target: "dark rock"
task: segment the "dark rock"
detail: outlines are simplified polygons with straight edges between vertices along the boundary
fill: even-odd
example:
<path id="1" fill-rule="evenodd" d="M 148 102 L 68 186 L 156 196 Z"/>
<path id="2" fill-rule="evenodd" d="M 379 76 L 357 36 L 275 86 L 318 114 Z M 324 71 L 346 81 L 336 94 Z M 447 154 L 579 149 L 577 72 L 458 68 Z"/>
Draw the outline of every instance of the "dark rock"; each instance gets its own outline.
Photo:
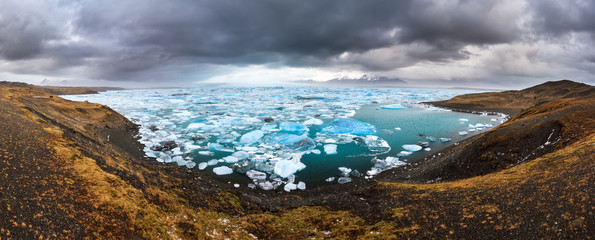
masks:
<path id="1" fill-rule="evenodd" d="M 429 147 L 429 143 L 427 142 L 418 141 L 417 144 L 418 145 L 424 148 L 425 148 Z"/>
<path id="2" fill-rule="evenodd" d="M 166 151 L 171 150 L 179 146 L 178 145 L 178 144 L 173 141 L 168 141 L 163 144 L 164 145 L 156 146 L 151 147 L 151 150 L 156 151 Z"/>

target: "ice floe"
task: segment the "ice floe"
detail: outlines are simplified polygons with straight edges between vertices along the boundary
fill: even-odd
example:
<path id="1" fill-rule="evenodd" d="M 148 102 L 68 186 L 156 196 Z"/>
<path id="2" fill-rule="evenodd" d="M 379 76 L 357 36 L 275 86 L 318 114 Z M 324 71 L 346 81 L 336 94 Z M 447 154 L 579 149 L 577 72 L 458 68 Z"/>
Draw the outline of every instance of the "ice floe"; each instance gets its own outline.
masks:
<path id="1" fill-rule="evenodd" d="M 330 155 L 337 154 L 337 145 L 335 144 L 328 144 L 324 145 L 324 150 L 327 155 Z"/>
<path id="2" fill-rule="evenodd" d="M 423 148 L 421 146 L 413 144 L 404 144 L 406 145 L 402 145 L 402 148 L 406 150 L 406 151 L 413 152 L 419 151 Z"/>

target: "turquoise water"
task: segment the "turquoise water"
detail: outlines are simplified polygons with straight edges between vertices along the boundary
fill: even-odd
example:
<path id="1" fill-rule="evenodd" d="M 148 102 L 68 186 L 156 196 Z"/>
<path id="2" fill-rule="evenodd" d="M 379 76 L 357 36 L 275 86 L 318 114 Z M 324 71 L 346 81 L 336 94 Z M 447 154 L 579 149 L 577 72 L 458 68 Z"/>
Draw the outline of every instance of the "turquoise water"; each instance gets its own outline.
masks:
<path id="1" fill-rule="evenodd" d="M 316 149 L 320 150 L 322 154 L 305 154 L 300 160 L 308 167 L 296 173 L 296 177 L 310 186 L 316 186 L 328 184 L 325 180 L 330 177 L 338 177 L 340 173 L 338 167 L 345 167 L 360 171 L 362 175 L 374 165 L 371 160 L 375 157 L 382 158 L 389 156 L 395 157 L 400 152 L 404 150 L 401 146 L 405 144 L 415 144 L 419 141 L 429 142 L 431 150 L 427 151 L 421 150 L 399 159 L 406 162 L 434 154 L 440 150 L 472 135 L 460 136 L 458 132 L 468 130 L 468 125 L 480 123 L 487 124 L 494 124 L 491 120 L 495 116 L 483 116 L 475 114 L 447 111 L 433 111 L 426 108 L 416 107 L 401 109 L 382 109 L 380 104 L 369 104 L 361 107 L 352 118 L 353 119 L 369 123 L 375 126 L 377 130 L 376 135 L 387 141 L 391 148 L 389 152 L 376 155 L 363 145 L 359 145 L 355 142 L 344 144 L 338 144 L 336 155 L 326 155 L 322 145 L 318 145 Z M 252 182 L 244 174 L 234 173 L 223 177 L 231 182 L 246 183 Z M 202 162 L 214 158 L 222 158 L 232 154 L 217 152 L 213 157 L 199 156 L 195 158 L 195 162 Z M 309 137 L 315 138 L 318 131 L 331 121 L 327 119 L 323 125 L 310 127 Z M 451 142 L 442 142 L 437 139 L 443 137 L 452 138 Z M 431 136 L 436 138 L 436 142 L 430 142 L 426 136 Z M 458 121 L 463 118 L 470 120 L 467 122 Z M 425 137 L 417 135 L 422 133 Z M 208 171 L 214 167 L 209 166 Z M 475 134 L 482 132 L 478 130 Z M 401 130 L 394 129 L 399 127 Z"/>

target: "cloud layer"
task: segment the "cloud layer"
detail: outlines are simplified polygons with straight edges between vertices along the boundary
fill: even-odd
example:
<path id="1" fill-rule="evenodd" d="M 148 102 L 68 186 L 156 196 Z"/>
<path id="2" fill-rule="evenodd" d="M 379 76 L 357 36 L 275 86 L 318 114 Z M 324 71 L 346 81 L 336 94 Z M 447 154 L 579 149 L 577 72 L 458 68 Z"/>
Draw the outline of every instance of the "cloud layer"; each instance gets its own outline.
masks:
<path id="1" fill-rule="evenodd" d="M 177 0 L 165 1 L 151 0 L 59 1 L 7 0 L 0 2 L 0 78 L 13 78 L 34 81 L 40 78 L 67 79 L 80 84 L 104 80 L 143 84 L 162 84 L 180 85 L 203 81 L 223 81 L 227 75 L 245 71 L 268 69 L 274 72 L 287 68 L 296 73 L 296 69 L 334 76 L 327 79 L 358 76 L 369 74 L 404 79 L 411 83 L 438 82 L 467 85 L 525 83 L 566 78 L 592 83 L 595 69 L 595 2 L 583 0 L 472 1 L 440 0 L 397 1 L 381 0 L 364 1 L 348 0 L 309 1 L 292 0 L 286 1 L 271 0 L 253 1 L 221 0 L 215 1 L 199 0 L 193 1 Z M 280 80 L 292 80 L 292 76 L 279 76 Z M 255 81 L 259 79 L 239 79 L 235 81 Z M 294 76 L 297 80 L 305 75 L 301 73 Z"/>

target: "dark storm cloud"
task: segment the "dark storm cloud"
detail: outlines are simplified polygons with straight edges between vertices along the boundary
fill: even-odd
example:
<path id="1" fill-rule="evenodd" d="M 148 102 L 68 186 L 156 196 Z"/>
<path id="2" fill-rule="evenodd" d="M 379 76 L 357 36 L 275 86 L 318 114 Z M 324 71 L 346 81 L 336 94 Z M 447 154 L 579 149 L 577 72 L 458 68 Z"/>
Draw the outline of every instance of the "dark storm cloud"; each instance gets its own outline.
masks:
<path id="1" fill-rule="evenodd" d="M 45 67 L 47 73 L 75 67 L 84 68 L 88 78 L 116 80 L 141 80 L 164 78 L 178 70 L 185 71 L 195 66 L 197 72 L 205 64 L 225 65 L 264 64 L 268 66 L 324 66 L 331 67 L 335 64 L 350 64 L 364 71 L 384 71 L 409 66 L 422 61 L 443 62 L 468 58 L 471 54 L 463 50 L 468 45 L 480 46 L 521 41 L 526 33 L 540 33 L 557 34 L 579 31 L 593 32 L 595 21 L 595 2 L 576 0 L 571 7 L 564 1 L 529 1 L 526 9 L 513 1 L 488 0 L 484 1 L 374 0 L 327 0 L 323 1 L 277 0 L 244 1 L 236 0 L 179 0 L 161 1 L 157 0 L 53 1 L 0 1 L 0 58 L 7 60 L 49 59 L 54 62 Z M 387 49 L 377 54 L 392 54 L 397 56 L 386 56 L 389 61 L 373 61 L 374 54 L 347 62 L 330 61 L 344 53 L 365 54 L 380 49 Z M 528 11 L 534 20 L 528 29 L 518 22 Z M 391 52 L 393 47 L 404 46 L 409 49 L 400 52 Z"/>
<path id="2" fill-rule="evenodd" d="M 48 16 L 45 12 L 34 10 L 39 6 L 20 3 L 16 4 L 10 1 L 2 1 L 0 4 L 0 57 L 9 60 L 20 60 L 33 58 L 44 52 L 44 43 L 59 37 L 56 33 L 59 26 L 53 21 L 46 21 Z M 48 10 L 52 10 L 51 6 Z"/>
<path id="3" fill-rule="evenodd" d="M 516 39 L 518 31 L 513 23 L 514 19 L 494 19 L 487 16 L 497 5 L 497 1 L 483 1 L 479 3 L 463 1 L 457 4 L 436 5 L 433 1 L 360 1 L 354 0 L 314 1 L 306 3 L 302 1 L 239 1 L 222 0 L 220 1 L 93 1 L 83 4 L 76 25 L 78 31 L 89 37 L 114 39 L 117 45 L 131 56 L 106 60 L 106 64 L 118 63 L 122 60 L 134 60 L 136 63 L 123 63 L 123 67 L 107 67 L 106 78 L 116 78 L 120 69 L 126 75 L 135 70 L 141 71 L 145 68 L 167 62 L 172 59 L 189 59 L 196 62 L 230 64 L 280 62 L 296 66 L 325 64 L 325 58 L 346 52 L 361 52 L 402 43 L 423 42 L 431 45 L 433 50 L 426 52 L 415 52 L 413 58 L 429 60 L 460 59 L 466 55 L 458 50 L 467 44 L 480 44 L 506 42 Z M 141 49 L 129 52 L 128 48 Z M 381 67 L 369 66 L 371 70 Z M 162 57 L 163 62 L 155 60 Z"/>
<path id="4" fill-rule="evenodd" d="M 581 0 L 553 1 L 555 0 L 533 0 L 531 2 L 533 6 L 534 22 L 535 28 L 540 31 L 556 36 L 563 33 L 576 32 L 586 32 L 591 34 L 595 34 L 595 1 Z"/>

